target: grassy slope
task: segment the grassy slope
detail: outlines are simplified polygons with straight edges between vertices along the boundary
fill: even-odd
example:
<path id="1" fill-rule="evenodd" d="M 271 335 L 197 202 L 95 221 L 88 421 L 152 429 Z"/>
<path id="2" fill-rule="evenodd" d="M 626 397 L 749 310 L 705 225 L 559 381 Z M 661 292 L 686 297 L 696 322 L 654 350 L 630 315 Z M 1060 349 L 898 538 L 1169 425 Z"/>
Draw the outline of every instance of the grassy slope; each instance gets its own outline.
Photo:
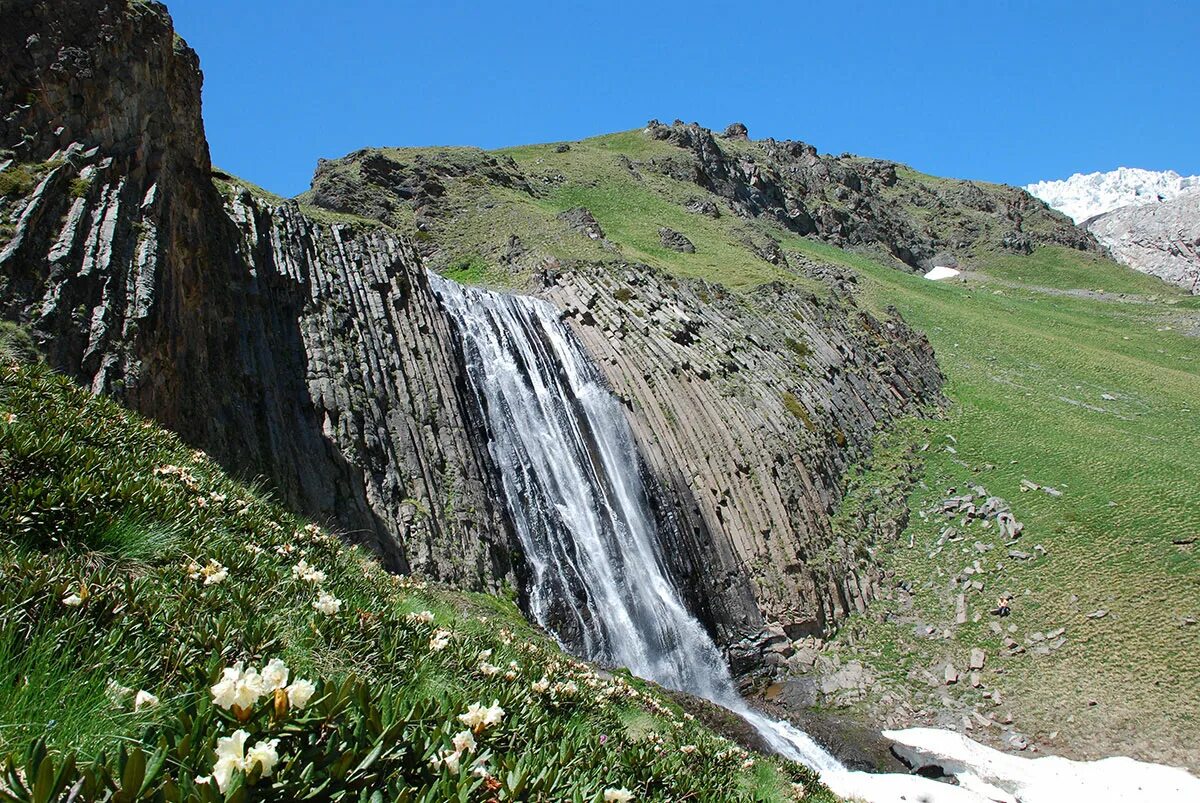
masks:
<path id="1" fill-rule="evenodd" d="M 510 232 L 560 258 L 637 259 L 675 273 L 744 288 L 770 280 L 808 281 L 756 258 L 743 242 L 747 230 L 770 231 L 784 246 L 814 260 L 850 265 L 863 277 L 863 300 L 877 309 L 892 304 L 929 336 L 949 381 L 950 413 L 920 440 L 929 439 L 924 488 L 911 499 L 914 509 L 927 509 L 949 488 L 980 484 L 1010 501 L 1027 528 L 1021 550 L 1042 543 L 1049 557 L 1024 564 L 989 555 L 985 593 L 971 602 L 972 615 L 1006 588 L 1018 594 L 1015 637 L 1067 627 L 1067 644 L 1051 655 L 998 658 L 999 640 L 984 622 L 959 627 L 949 642 L 914 639 L 911 626 L 856 622 L 861 656 L 919 699 L 931 691 L 907 672 L 949 656 L 961 662 L 969 646 L 983 646 L 992 657 L 987 677 L 1019 719 L 1015 725 L 1044 744 L 1079 753 L 1130 752 L 1181 761 L 1200 755 L 1200 673 L 1195 626 L 1180 626 L 1184 617 L 1200 617 L 1200 574 L 1194 546 L 1172 544 L 1200 533 L 1194 478 L 1200 475 L 1200 445 L 1192 407 L 1200 397 L 1200 342 L 1182 332 L 1198 332 L 1200 301 L 1102 258 L 1058 248 L 1041 248 L 1032 255 L 975 253 L 966 283 L 934 283 L 884 266 L 880 262 L 725 213 L 716 221 L 684 210 L 687 198 L 706 195 L 697 187 L 648 173 L 637 179 L 619 160 L 672 156 L 675 148 L 632 131 L 575 142 L 562 154 L 551 144 L 505 149 L 530 177 L 546 176 L 549 194 L 536 200 L 517 194 L 463 195 L 459 210 L 434 235 L 446 259 L 458 259 L 466 279 L 488 281 L 492 255 Z M 931 560 L 932 543 L 946 522 L 913 520 L 914 549 L 883 556 L 918 588 L 915 614 L 937 624 L 953 622 L 948 580 L 975 558 L 948 548 Z M 588 206 L 618 250 L 615 254 L 561 227 L 553 215 L 577 205 Z M 667 251 L 657 241 L 660 224 L 680 230 L 697 245 L 696 255 Z M 1062 498 L 1018 491 L 1021 478 L 1061 488 Z M 948 181 L 902 168 L 901 175 L 937 185 Z M 1084 616 L 1100 607 L 1111 612 L 1097 621 Z M 957 437 L 956 455 L 944 450 Z"/>
<path id="2" fill-rule="evenodd" d="M 0 799 L 26 799 L 17 786 L 28 783 L 39 801 L 83 778 L 82 800 L 121 790 L 118 800 L 218 800 L 214 786 L 194 784 L 194 776 L 212 773 L 215 741 L 240 726 L 230 713 L 215 708 L 208 690 L 225 667 L 243 659 L 257 666 L 279 656 L 297 676 L 317 681 L 318 691 L 306 709 L 272 713 L 270 701 L 260 701 L 245 724 L 251 743 L 278 737 L 280 762 L 271 778 L 237 777 L 228 800 L 295 799 L 307 794 L 341 800 L 599 800 L 605 788 L 628 787 L 639 799 L 796 799 L 793 782 L 808 783 L 808 799 L 831 799 L 809 774 L 797 766 L 762 757 L 743 767 L 743 751 L 686 717 L 656 691 L 623 675 L 599 677 L 532 630 L 508 600 L 462 593 L 387 574 L 364 552 L 282 511 L 262 491 L 233 482 L 202 454 L 106 400 L 94 398 L 38 365 L 17 362 L 0 352 L 0 755 Z M 490 779 L 430 767 L 429 758 L 446 749 L 468 704 L 496 701 L 506 710 L 502 722 L 477 737 Z M 134 713 L 128 694 L 114 703 L 110 683 L 155 694 L 160 702 Z M 228 578 L 212 585 L 190 577 L 190 563 L 227 566 Z M 545 674 L 552 682 L 576 681 L 580 691 L 538 695 L 530 685 Z M 342 600 L 340 612 L 330 616 L 312 609 L 320 588 Z M 319 587 L 293 575 L 301 558 L 327 573 Z M 480 650 L 503 672 L 515 661 L 513 676 L 482 674 Z M 431 635 L 441 626 L 453 633 L 445 650 L 431 649 Z M 433 624 L 412 622 L 405 615 L 426 609 L 436 614 Z M 64 602 L 72 593 L 86 597 L 76 608 Z"/>
<path id="3" fill-rule="evenodd" d="M 910 624 L 861 623 L 859 652 L 901 685 L 910 669 L 947 654 L 962 668 L 968 648 L 982 645 L 991 656 L 985 676 L 1018 715 L 1017 726 L 1041 742 L 1093 755 L 1130 751 L 1193 765 L 1200 752 L 1200 664 L 1196 626 L 1181 624 L 1189 616 L 1200 620 L 1200 566 L 1194 545 L 1172 543 L 1200 534 L 1195 478 L 1200 475 L 1200 439 L 1193 410 L 1200 399 L 1200 341 L 1176 332 L 1200 304 L 1161 282 L 1085 254 L 1043 248 L 1030 257 L 999 257 L 961 282 L 933 283 L 815 243 L 808 251 L 853 265 L 866 277 L 865 299 L 876 307 L 894 303 L 910 323 L 927 332 L 949 381 L 947 393 L 955 403 L 946 419 L 933 424 L 925 484 L 911 499 L 913 510 L 928 510 L 952 487 L 964 491 L 977 484 L 1009 500 L 1027 529 L 1017 549 L 1045 546 L 1047 557 L 1027 562 L 1009 560 L 1001 548 L 983 558 L 985 593 L 971 597 L 969 613 L 985 612 L 1002 589 L 1015 592 L 1014 637 L 1066 627 L 1067 645 L 1047 657 L 1027 653 L 1007 658 L 986 617 L 955 629 L 951 641 L 917 639 Z M 963 542 L 929 558 L 943 527 L 957 522 L 933 516 L 910 527 L 916 545 L 888 557 L 901 576 L 915 580 L 917 610 L 928 622 L 947 627 L 955 618 L 949 579 L 980 556 L 971 544 L 987 532 L 968 532 Z M 1022 478 L 1061 489 L 1063 497 L 1019 490 Z M 980 694 L 963 685 L 954 691 L 972 702 Z M 1131 294 L 1121 298 L 1085 292 L 1092 288 Z M 1096 621 L 1085 616 L 1101 608 L 1110 612 Z"/>

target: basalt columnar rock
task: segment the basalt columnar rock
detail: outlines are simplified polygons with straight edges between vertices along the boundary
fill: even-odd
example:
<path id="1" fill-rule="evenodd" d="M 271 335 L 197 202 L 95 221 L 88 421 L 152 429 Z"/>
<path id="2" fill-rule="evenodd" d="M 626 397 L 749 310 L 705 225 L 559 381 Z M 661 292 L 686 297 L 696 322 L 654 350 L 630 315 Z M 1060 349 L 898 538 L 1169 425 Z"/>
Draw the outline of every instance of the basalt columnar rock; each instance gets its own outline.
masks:
<path id="1" fill-rule="evenodd" d="M 727 643 L 758 630 L 765 621 L 781 623 L 791 638 L 822 632 L 849 613 L 862 610 L 878 590 L 879 572 L 869 557 L 868 544 L 896 535 L 903 522 L 866 522 L 853 540 L 833 531 L 831 515 L 842 499 L 842 479 L 849 466 L 866 456 L 874 430 L 939 398 L 941 378 L 928 345 L 897 318 L 880 321 L 840 302 L 780 284 L 765 286 L 749 294 L 736 294 L 703 282 L 679 282 L 640 266 L 613 267 L 578 263 L 546 271 L 538 293 L 560 307 L 627 407 L 648 468 L 665 494 L 664 504 L 683 540 L 664 551 L 675 558 L 693 605 Z"/>
<path id="2" fill-rule="evenodd" d="M 499 498 L 483 425 L 466 387 L 456 334 L 428 285 L 417 250 L 436 253 L 458 218 L 445 200 L 462 185 L 497 187 L 524 203 L 561 181 L 552 171 L 530 176 L 509 157 L 468 149 L 437 149 L 413 158 L 379 150 L 352 153 L 356 178 L 333 162 L 320 165 L 306 206 L 273 198 L 212 170 L 200 115 L 200 75 L 195 54 L 175 36 L 162 5 L 122 0 L 17 0 L 0 11 L 0 141 L 4 196 L 0 204 L 0 313 L 33 329 L 52 363 L 86 385 L 162 422 L 242 475 L 261 475 L 289 506 L 338 525 L 402 570 L 414 570 L 467 588 L 493 589 L 520 580 L 520 565 Z M 547 219 L 569 248 L 593 248 L 604 259 L 548 260 L 541 231 L 502 232 L 503 265 L 532 278 L 528 288 L 559 306 L 627 406 L 654 487 L 667 561 L 691 606 L 726 644 L 776 622 L 791 638 L 824 630 L 873 596 L 878 577 L 868 542 L 898 532 L 904 515 L 865 519 L 852 535 L 833 526 L 848 469 L 866 458 L 875 431 L 940 400 L 941 379 L 928 344 L 895 317 L 879 320 L 858 308 L 842 276 L 820 297 L 804 285 L 771 282 L 739 293 L 699 280 L 681 280 L 620 256 L 620 239 L 578 203 Z M 760 168 L 755 181 L 706 134 L 692 132 L 711 186 L 729 188 L 730 207 L 741 214 L 790 192 Z M 755 228 L 745 240 L 783 270 L 792 268 L 778 242 Z M 694 218 L 725 223 L 712 194 L 698 200 Z M 623 156 L 615 164 L 634 175 L 672 168 Z M 739 135 L 722 142 L 749 148 Z"/>
<path id="3" fill-rule="evenodd" d="M 0 12 L 0 147 L 5 149 L 6 174 L 31 177 L 0 203 L 8 229 L 0 254 L 0 312 L 31 327 L 52 364 L 86 384 L 165 424 L 240 474 L 263 477 L 288 505 L 342 527 L 352 538 L 375 548 L 394 568 L 418 570 L 468 587 L 497 588 L 512 577 L 511 550 L 469 413 L 461 401 L 462 375 L 449 329 L 410 245 L 380 227 L 313 220 L 291 203 L 272 208 L 245 189 L 214 183 L 200 115 L 200 74 L 195 54 L 176 37 L 162 5 L 118 0 L 7 2 Z"/>

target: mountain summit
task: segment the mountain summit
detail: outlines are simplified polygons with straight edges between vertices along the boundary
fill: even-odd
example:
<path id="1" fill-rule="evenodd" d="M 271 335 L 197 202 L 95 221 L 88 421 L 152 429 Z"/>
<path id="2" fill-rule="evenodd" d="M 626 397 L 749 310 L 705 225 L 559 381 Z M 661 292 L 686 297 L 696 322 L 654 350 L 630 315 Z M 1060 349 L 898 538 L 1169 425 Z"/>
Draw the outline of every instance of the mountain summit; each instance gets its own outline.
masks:
<path id="1" fill-rule="evenodd" d="M 1026 187 L 1029 192 L 1070 217 L 1093 234 L 1115 259 L 1141 272 L 1151 274 L 1196 293 L 1200 291 L 1200 176 L 1181 176 L 1173 171 L 1153 171 L 1123 167 L 1106 173 L 1076 174 L 1066 180 L 1037 182 Z"/>
<path id="2" fill-rule="evenodd" d="M 1113 171 L 1084 174 L 1077 173 L 1064 180 L 1049 180 L 1029 184 L 1024 189 L 1070 217 L 1078 224 L 1085 225 L 1089 219 L 1125 206 L 1156 203 L 1170 200 L 1184 193 L 1200 188 L 1200 176 L 1182 176 L 1173 171 L 1153 171 L 1137 168 L 1120 167 Z"/>

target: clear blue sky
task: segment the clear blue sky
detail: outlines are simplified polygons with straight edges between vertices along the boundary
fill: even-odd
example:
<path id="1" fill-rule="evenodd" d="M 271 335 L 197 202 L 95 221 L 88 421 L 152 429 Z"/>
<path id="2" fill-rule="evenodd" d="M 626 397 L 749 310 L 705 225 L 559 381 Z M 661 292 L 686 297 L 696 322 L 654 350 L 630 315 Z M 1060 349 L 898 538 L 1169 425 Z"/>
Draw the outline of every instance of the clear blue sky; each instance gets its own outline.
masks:
<path id="1" fill-rule="evenodd" d="M 934 174 L 1017 183 L 1127 165 L 1200 174 L 1200 2 L 958 0 L 954 2 L 885 0 L 759 3 L 655 2 L 388 2 L 384 0 L 170 0 L 177 30 L 199 52 L 206 77 L 203 109 L 215 164 L 286 196 L 305 190 L 318 157 L 338 157 L 359 147 L 455 144 L 491 147 L 579 138 L 642 126 L 649 118 L 694 120 L 715 129 L 740 119 L 754 137 L 802 139 L 829 153 L 851 152 L 894 159 Z"/>

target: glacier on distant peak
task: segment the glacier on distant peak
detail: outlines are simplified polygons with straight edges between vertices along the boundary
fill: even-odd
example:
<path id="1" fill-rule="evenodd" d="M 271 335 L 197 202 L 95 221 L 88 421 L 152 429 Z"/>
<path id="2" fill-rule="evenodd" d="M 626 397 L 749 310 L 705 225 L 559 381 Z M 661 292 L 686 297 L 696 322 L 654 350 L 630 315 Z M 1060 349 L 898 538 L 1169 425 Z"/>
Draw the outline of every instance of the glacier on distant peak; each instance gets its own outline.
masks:
<path id="1" fill-rule="evenodd" d="M 1189 192 L 1200 191 L 1200 176 L 1181 176 L 1173 170 L 1155 171 L 1136 168 L 1120 167 L 1112 171 L 1086 174 L 1076 173 L 1067 179 L 1036 182 L 1025 187 L 1027 191 L 1068 216 L 1078 223 L 1125 206 L 1141 205 L 1167 201 Z"/>

